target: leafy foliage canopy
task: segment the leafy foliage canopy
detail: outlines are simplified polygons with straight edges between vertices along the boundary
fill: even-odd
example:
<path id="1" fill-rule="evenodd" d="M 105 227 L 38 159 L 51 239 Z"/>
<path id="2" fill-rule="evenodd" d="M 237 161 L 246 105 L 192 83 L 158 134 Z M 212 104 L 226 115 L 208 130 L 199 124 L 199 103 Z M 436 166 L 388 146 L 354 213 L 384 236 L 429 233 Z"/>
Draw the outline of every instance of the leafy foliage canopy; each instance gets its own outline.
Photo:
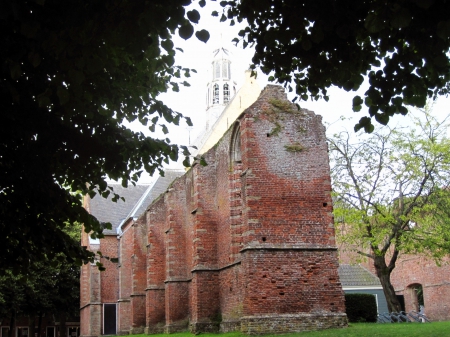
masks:
<path id="1" fill-rule="evenodd" d="M 122 126 L 123 121 L 139 121 L 153 131 L 159 126 L 167 134 L 167 123 L 178 124 L 184 117 L 165 106 L 156 96 L 170 89 L 177 91 L 180 85 L 189 85 L 183 78 L 190 76 L 191 69 L 176 66 L 174 58 L 176 51 L 171 35 L 177 33 L 186 40 L 195 34 L 193 24 L 201 17 L 197 10 L 185 11 L 191 0 L 122 1 L 110 0 L 38 0 L 22 1 L 4 0 L 0 4 L 0 99 L 1 104 L 0 145 L 0 270 L 26 268 L 34 262 L 53 258 L 62 251 L 68 259 L 79 262 L 92 260 L 93 255 L 68 237 L 63 229 L 78 220 L 95 237 L 101 237 L 103 228 L 108 225 L 101 224 L 84 209 L 78 195 L 100 193 L 103 197 L 115 192 L 106 183 L 107 178 L 121 180 L 124 185 L 136 182 L 143 167 L 152 175 L 165 162 L 178 159 L 179 147 L 170 143 L 169 139 L 156 139 Z M 209 36 L 208 32 L 202 30 L 195 33 L 198 39 L 206 42 Z M 186 157 L 189 153 L 186 147 L 181 147 Z"/>
<path id="2" fill-rule="evenodd" d="M 406 105 L 424 107 L 428 98 L 449 94 L 450 62 L 448 55 L 450 47 L 450 21 L 448 17 L 450 6 L 449 1 L 421 0 L 368 1 L 334 0 L 317 1 L 313 0 L 296 1 L 292 0 L 233 0 L 220 2 L 224 8 L 220 21 L 229 21 L 232 25 L 237 21 L 247 20 L 248 24 L 234 41 L 242 42 L 244 47 L 250 45 L 255 47 L 254 67 L 258 66 L 267 74 L 272 73 L 271 79 L 286 84 L 290 91 L 294 89 L 301 99 L 306 100 L 310 97 L 317 100 L 321 97 L 327 99 L 327 89 L 333 85 L 348 91 L 356 91 L 362 84 L 366 75 L 369 80 L 369 87 L 363 98 L 356 96 L 353 100 L 353 111 L 359 111 L 364 103 L 368 108 L 370 117 L 362 117 L 356 126 L 356 130 L 362 128 L 371 133 L 374 128 L 371 122 L 372 117 L 384 126 L 395 113 L 407 114 Z"/>

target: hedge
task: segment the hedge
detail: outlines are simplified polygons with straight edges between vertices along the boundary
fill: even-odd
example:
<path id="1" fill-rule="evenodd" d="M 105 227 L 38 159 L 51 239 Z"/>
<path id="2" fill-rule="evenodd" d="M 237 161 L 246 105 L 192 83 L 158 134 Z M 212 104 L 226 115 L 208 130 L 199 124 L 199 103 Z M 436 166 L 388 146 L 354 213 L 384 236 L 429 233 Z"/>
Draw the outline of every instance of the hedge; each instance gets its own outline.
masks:
<path id="1" fill-rule="evenodd" d="M 345 294 L 346 312 L 349 322 L 377 322 L 377 308 L 375 296 L 373 294 L 355 293 L 348 293 L 350 294 Z"/>

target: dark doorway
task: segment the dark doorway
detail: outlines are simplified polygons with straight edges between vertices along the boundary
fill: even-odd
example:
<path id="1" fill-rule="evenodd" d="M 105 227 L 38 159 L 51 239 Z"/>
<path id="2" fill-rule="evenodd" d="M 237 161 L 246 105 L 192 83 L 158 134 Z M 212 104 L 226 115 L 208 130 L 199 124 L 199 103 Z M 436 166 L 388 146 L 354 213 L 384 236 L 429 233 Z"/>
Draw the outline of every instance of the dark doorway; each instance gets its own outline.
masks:
<path id="1" fill-rule="evenodd" d="M 51 326 L 50 328 L 50 326 L 46 328 L 47 332 L 47 333 L 46 337 L 56 337 L 55 334 L 55 327 Z"/>
<path id="2" fill-rule="evenodd" d="M 404 311 L 405 311 L 405 300 L 404 295 L 396 295 L 396 296 L 399 301 L 401 306 L 401 310 Z"/>
<path id="3" fill-rule="evenodd" d="M 104 312 L 103 319 L 104 317 L 103 328 L 103 334 L 106 335 L 115 335 L 116 333 L 116 304 L 104 304 Z"/>

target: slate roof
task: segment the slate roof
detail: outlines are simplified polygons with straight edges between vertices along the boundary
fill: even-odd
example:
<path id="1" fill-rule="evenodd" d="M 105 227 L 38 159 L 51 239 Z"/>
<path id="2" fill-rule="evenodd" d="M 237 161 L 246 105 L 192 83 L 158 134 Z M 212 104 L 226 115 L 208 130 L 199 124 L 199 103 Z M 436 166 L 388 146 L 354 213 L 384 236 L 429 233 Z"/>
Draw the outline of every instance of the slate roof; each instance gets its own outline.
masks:
<path id="1" fill-rule="evenodd" d="M 112 229 L 103 231 L 105 235 L 118 235 L 117 228 L 121 225 L 123 221 L 131 217 L 138 218 L 153 201 L 160 195 L 165 192 L 170 184 L 178 177 L 182 176 L 186 172 L 182 170 L 170 170 L 166 169 L 164 177 L 159 176 L 155 182 L 151 184 L 138 184 L 135 186 L 131 185 L 124 189 L 121 184 L 115 183 L 107 184 L 113 188 L 115 192 L 126 200 L 120 199 L 116 202 L 111 201 L 112 195 L 108 196 L 108 198 L 104 198 L 98 195 L 94 196 L 90 201 L 90 212 L 101 222 L 110 222 L 112 225 Z"/>
<path id="2" fill-rule="evenodd" d="M 355 265 L 341 264 L 338 269 L 340 280 L 343 287 L 358 286 L 372 286 L 370 287 L 377 286 L 382 286 L 378 278 L 365 268 L 359 265 Z"/>

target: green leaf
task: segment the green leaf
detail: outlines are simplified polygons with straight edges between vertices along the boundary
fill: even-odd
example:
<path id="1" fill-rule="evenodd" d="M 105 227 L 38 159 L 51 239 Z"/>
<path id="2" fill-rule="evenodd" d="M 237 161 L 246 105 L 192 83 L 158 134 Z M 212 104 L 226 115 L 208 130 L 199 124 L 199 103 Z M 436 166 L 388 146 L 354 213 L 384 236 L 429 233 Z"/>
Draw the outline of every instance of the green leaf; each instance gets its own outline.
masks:
<path id="1" fill-rule="evenodd" d="M 189 167 L 191 166 L 190 162 L 189 157 L 185 157 L 185 158 L 182 163 L 184 167 Z"/>
<path id="2" fill-rule="evenodd" d="M 41 62 L 41 58 L 39 54 L 39 53 L 33 51 L 29 53 L 28 58 L 33 67 L 36 68 Z"/>
<path id="3" fill-rule="evenodd" d="M 21 67 L 19 63 L 13 62 L 14 63 L 10 63 L 10 71 L 11 77 L 14 81 L 15 80 L 19 79 L 22 73 Z"/>
<path id="4" fill-rule="evenodd" d="M 385 114 L 381 114 L 377 113 L 376 115 L 375 113 L 375 118 L 377 122 L 383 125 L 387 125 L 389 121 L 390 118 L 389 115 Z"/>
<path id="5" fill-rule="evenodd" d="M 362 117 L 359 122 L 359 123 L 356 124 L 353 131 L 358 132 L 363 127 L 366 133 L 370 133 L 373 132 L 374 128 L 374 127 L 371 122 L 371 118 L 367 117 Z"/>
<path id="6" fill-rule="evenodd" d="M 200 15 L 198 11 L 194 9 L 194 10 L 189 11 L 187 12 L 187 16 L 190 21 L 194 23 L 198 23 L 200 18 Z"/>
<path id="7" fill-rule="evenodd" d="M 364 23 L 364 27 L 371 33 L 375 33 L 379 32 L 383 29 L 385 28 L 385 23 L 380 17 L 373 13 L 371 13 L 367 15 L 367 16 Z"/>
<path id="8" fill-rule="evenodd" d="M 398 29 L 399 28 L 403 28 L 408 27 L 412 19 L 412 17 L 409 11 L 405 8 L 401 8 L 400 10 L 395 13 L 393 18 L 391 21 L 391 26 Z"/>
<path id="9" fill-rule="evenodd" d="M 197 38 L 201 41 L 205 43 L 209 40 L 210 36 L 209 32 L 207 30 L 203 29 L 201 30 L 196 32 L 195 34 Z"/>
<path id="10" fill-rule="evenodd" d="M 438 22 L 437 27 L 437 36 L 444 40 L 448 40 L 450 37 L 450 20 L 446 21 L 442 21 Z"/>
<path id="11" fill-rule="evenodd" d="M 193 34 L 194 30 L 193 26 L 189 23 L 185 23 L 184 25 L 180 27 L 178 32 L 180 37 L 184 39 L 185 40 L 189 39 Z"/>
<path id="12" fill-rule="evenodd" d="M 85 76 L 82 72 L 75 69 L 71 68 L 68 73 L 70 79 L 73 84 L 80 84 L 85 81 Z"/>
<path id="13" fill-rule="evenodd" d="M 305 37 L 302 39 L 301 46 L 305 51 L 309 51 L 312 47 L 311 40 L 310 42 L 309 38 Z"/>
<path id="14" fill-rule="evenodd" d="M 353 106 L 361 105 L 363 102 L 362 98 L 358 95 L 354 97 L 352 102 L 353 104 Z"/>
<path id="15" fill-rule="evenodd" d="M 64 87 L 62 86 L 58 86 L 57 91 L 58 92 L 56 92 L 59 99 L 61 105 L 63 105 L 67 103 L 69 101 L 70 97 L 69 91 Z"/>
<path id="16" fill-rule="evenodd" d="M 168 52 L 173 51 L 173 49 L 174 45 L 172 40 L 170 39 L 165 39 L 167 40 L 162 40 L 161 42 L 161 46 Z"/>

